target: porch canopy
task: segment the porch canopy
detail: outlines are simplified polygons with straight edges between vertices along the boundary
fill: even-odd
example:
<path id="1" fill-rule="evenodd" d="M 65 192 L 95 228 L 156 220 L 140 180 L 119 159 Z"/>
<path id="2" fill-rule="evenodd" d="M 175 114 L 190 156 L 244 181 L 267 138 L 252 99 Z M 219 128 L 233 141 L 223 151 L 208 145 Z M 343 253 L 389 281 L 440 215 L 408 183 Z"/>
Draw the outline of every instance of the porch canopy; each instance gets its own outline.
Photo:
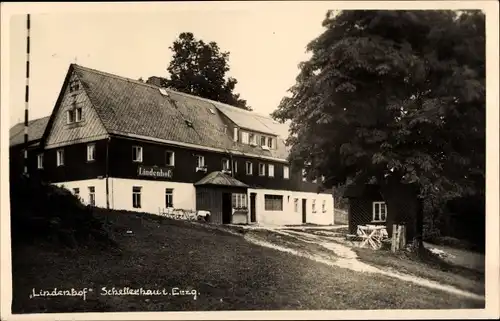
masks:
<path id="1" fill-rule="evenodd" d="M 238 180 L 233 177 L 219 171 L 215 171 L 208 174 L 200 180 L 194 184 L 195 186 L 212 185 L 229 187 L 233 187 L 248 188 L 249 186 Z"/>

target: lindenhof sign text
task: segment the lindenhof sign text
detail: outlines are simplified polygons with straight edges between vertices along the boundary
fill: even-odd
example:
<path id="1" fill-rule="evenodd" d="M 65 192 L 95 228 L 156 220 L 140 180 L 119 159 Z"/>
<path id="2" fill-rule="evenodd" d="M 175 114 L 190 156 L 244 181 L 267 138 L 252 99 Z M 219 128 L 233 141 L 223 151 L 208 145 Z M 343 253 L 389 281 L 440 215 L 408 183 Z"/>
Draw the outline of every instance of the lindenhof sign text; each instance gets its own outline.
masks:
<path id="1" fill-rule="evenodd" d="M 171 179 L 173 175 L 173 172 L 171 168 L 160 167 L 154 166 L 139 166 L 138 169 L 138 176 L 143 176 L 155 178 L 164 178 Z"/>

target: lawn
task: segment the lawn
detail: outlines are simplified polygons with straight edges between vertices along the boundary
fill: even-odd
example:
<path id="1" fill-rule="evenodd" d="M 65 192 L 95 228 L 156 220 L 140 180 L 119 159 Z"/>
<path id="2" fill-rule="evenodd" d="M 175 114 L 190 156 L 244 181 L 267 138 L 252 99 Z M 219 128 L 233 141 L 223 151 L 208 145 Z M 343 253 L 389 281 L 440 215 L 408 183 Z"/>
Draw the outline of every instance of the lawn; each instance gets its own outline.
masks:
<path id="1" fill-rule="evenodd" d="M 173 311 L 312 309 L 429 309 L 452 308 L 484 308 L 484 303 L 402 282 L 383 276 L 360 273 L 345 269 L 333 267 L 304 258 L 250 244 L 241 236 L 173 220 L 158 221 L 147 216 L 116 212 L 110 212 L 109 216 L 119 248 L 104 251 L 95 249 L 63 249 L 50 245 L 26 245 L 13 249 L 13 313 L 70 312 Z M 176 296 L 101 296 L 101 287 L 159 289 L 176 287 L 197 292 L 196 301 L 192 295 Z M 85 301 L 79 297 L 29 297 L 33 289 L 51 290 L 55 287 L 62 289 L 92 288 Z"/>

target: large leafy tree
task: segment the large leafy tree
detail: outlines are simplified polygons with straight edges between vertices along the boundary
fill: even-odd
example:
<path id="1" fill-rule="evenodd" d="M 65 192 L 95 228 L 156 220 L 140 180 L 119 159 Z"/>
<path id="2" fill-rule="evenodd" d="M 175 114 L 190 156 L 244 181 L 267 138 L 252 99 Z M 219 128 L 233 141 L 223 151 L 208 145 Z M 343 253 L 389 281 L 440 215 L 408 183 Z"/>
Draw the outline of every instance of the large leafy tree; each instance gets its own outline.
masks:
<path id="1" fill-rule="evenodd" d="M 300 65 L 300 72 L 289 96 L 284 98 L 273 116 L 280 121 L 291 120 L 289 143 L 291 147 L 290 161 L 298 165 L 308 164 L 306 171 L 311 178 L 326 175 L 325 185 L 333 186 L 350 182 L 418 183 L 423 197 L 430 200 L 443 200 L 466 194 L 484 194 L 485 150 L 485 36 L 484 13 L 477 11 L 359 11 L 328 12 L 323 24 L 325 31 L 306 46 L 312 57 Z"/>
<path id="2" fill-rule="evenodd" d="M 150 77 L 147 82 L 158 84 L 158 80 L 164 86 L 173 88 L 182 92 L 225 103 L 245 109 L 252 109 L 247 105 L 246 100 L 241 99 L 239 94 L 233 92 L 238 81 L 230 76 L 226 78 L 226 74 L 229 70 L 229 52 L 222 52 L 216 42 L 205 43 L 203 40 L 197 40 L 192 33 L 185 32 L 180 34 L 169 49 L 173 52 L 173 56 L 167 70 L 171 78 Z"/>

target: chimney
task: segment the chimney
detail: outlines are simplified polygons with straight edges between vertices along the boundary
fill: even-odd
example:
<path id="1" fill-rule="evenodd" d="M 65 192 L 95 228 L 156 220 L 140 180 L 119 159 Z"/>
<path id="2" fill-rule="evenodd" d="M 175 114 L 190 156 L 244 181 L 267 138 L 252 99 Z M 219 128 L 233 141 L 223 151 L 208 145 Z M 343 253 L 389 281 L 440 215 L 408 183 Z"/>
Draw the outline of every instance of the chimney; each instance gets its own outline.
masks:
<path id="1" fill-rule="evenodd" d="M 236 142 L 238 141 L 238 128 L 236 127 L 234 127 L 234 133 L 233 137 L 235 143 Z"/>

